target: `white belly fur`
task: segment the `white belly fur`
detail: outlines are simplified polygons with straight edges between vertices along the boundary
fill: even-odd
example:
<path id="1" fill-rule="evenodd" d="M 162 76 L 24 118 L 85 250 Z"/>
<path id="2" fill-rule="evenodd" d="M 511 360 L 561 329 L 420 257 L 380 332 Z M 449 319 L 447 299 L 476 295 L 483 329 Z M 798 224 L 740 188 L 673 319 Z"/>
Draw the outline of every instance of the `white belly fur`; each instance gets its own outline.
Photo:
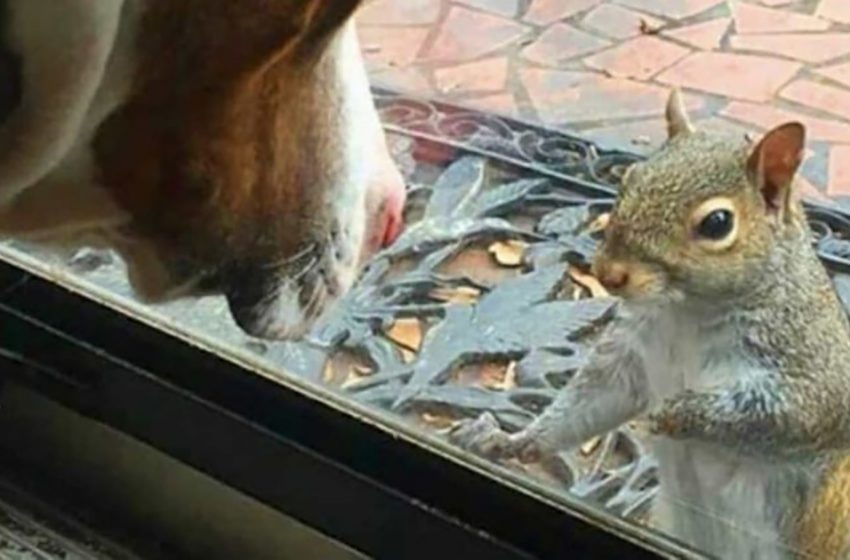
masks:
<path id="1" fill-rule="evenodd" d="M 658 462 L 661 490 L 654 507 L 653 524 L 666 534 L 715 557 L 726 559 L 764 560 L 788 558 L 779 539 L 783 512 L 776 502 L 769 500 L 768 493 L 794 477 L 791 467 L 757 462 L 713 445 L 657 438 L 651 443 Z M 706 389 L 731 378 L 759 374 L 737 348 L 729 329 L 702 329 L 693 321 L 671 311 L 655 315 L 649 320 L 642 318 L 642 342 L 650 392 L 650 409 L 685 389 Z"/>
<path id="2" fill-rule="evenodd" d="M 722 559 L 764 560 L 790 558 L 781 539 L 782 512 L 775 501 L 770 501 L 768 493 L 772 482 L 789 475 L 783 467 L 750 463 L 723 450 L 696 443 L 687 443 L 659 440 L 652 446 L 659 463 L 661 492 L 657 497 L 653 511 L 653 523 L 663 532 L 701 551 Z"/>

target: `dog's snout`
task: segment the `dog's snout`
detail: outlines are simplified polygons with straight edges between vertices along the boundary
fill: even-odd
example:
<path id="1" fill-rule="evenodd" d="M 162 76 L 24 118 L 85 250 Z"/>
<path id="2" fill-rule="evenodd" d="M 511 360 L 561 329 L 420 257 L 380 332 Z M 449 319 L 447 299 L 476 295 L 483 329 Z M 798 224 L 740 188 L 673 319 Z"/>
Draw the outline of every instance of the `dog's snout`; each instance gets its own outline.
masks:
<path id="1" fill-rule="evenodd" d="M 310 326 L 310 318 L 306 312 L 301 295 L 305 287 L 289 279 L 280 280 L 276 274 L 263 272 L 251 267 L 242 269 L 229 275 L 225 289 L 225 296 L 232 315 L 239 327 L 252 336 L 268 339 L 291 339 L 301 337 Z"/>

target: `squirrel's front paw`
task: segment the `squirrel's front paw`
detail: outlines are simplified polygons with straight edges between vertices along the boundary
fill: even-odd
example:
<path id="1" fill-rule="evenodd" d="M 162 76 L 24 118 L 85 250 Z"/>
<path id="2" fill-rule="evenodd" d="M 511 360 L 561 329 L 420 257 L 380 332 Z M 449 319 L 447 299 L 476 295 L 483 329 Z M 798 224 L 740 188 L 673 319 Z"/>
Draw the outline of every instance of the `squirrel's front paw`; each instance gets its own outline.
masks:
<path id="1" fill-rule="evenodd" d="M 530 462 L 537 459 L 538 455 L 533 444 L 524 438 L 522 432 L 512 435 L 502 430 L 493 414 L 486 412 L 474 420 L 463 421 L 448 434 L 449 440 L 466 450 L 491 459 L 500 459 L 517 458 L 524 462 Z"/>
<path id="2" fill-rule="evenodd" d="M 662 408 L 648 415 L 648 424 L 649 432 L 654 435 L 662 435 L 670 437 L 675 437 L 681 430 L 680 423 L 676 417 L 667 408 Z"/>
<path id="3" fill-rule="evenodd" d="M 683 439 L 691 436 L 697 414 L 699 410 L 700 397 L 697 393 L 687 392 L 666 401 L 661 407 L 654 412 L 649 414 L 648 421 L 650 433 L 677 439 Z"/>

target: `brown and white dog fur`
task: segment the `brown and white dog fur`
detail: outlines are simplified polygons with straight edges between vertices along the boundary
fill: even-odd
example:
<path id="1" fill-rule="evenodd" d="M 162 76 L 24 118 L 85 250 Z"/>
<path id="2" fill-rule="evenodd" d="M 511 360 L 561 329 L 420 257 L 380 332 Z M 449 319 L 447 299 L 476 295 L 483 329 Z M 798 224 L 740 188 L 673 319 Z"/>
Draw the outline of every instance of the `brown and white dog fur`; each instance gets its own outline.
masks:
<path id="1" fill-rule="evenodd" d="M 237 322 L 248 332 L 261 337 L 289 338 L 300 335 L 334 298 L 349 288 L 363 259 L 399 233 L 404 195 L 403 181 L 390 158 L 370 94 L 352 17 L 361 0 L 5 0 L 4 43 L 18 64 L 3 65 L 0 81 L 17 80 L 19 93 L 0 124 L 0 232 L 1 236 L 33 240 L 59 249 L 87 246 L 113 248 L 127 261 L 130 281 L 141 300 L 156 302 L 209 293 L 223 293 Z"/>

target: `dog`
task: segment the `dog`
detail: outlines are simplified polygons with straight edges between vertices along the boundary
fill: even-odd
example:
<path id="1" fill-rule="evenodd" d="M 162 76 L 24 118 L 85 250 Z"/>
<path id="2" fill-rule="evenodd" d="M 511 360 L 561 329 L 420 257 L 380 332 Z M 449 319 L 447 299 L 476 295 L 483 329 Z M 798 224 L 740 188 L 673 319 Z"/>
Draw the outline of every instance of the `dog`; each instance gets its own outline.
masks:
<path id="1" fill-rule="evenodd" d="M 154 303 L 207 294 L 223 294 L 237 324 L 250 335 L 284 340 L 301 336 L 331 302 L 350 287 L 365 259 L 400 234 L 405 193 L 403 181 L 389 154 L 371 95 L 352 17 L 361 0 L 2 0 L 3 53 L 0 69 L 0 237 L 32 241 L 57 250 L 86 246 L 115 250 L 127 264 L 129 281 L 140 300 Z"/>

